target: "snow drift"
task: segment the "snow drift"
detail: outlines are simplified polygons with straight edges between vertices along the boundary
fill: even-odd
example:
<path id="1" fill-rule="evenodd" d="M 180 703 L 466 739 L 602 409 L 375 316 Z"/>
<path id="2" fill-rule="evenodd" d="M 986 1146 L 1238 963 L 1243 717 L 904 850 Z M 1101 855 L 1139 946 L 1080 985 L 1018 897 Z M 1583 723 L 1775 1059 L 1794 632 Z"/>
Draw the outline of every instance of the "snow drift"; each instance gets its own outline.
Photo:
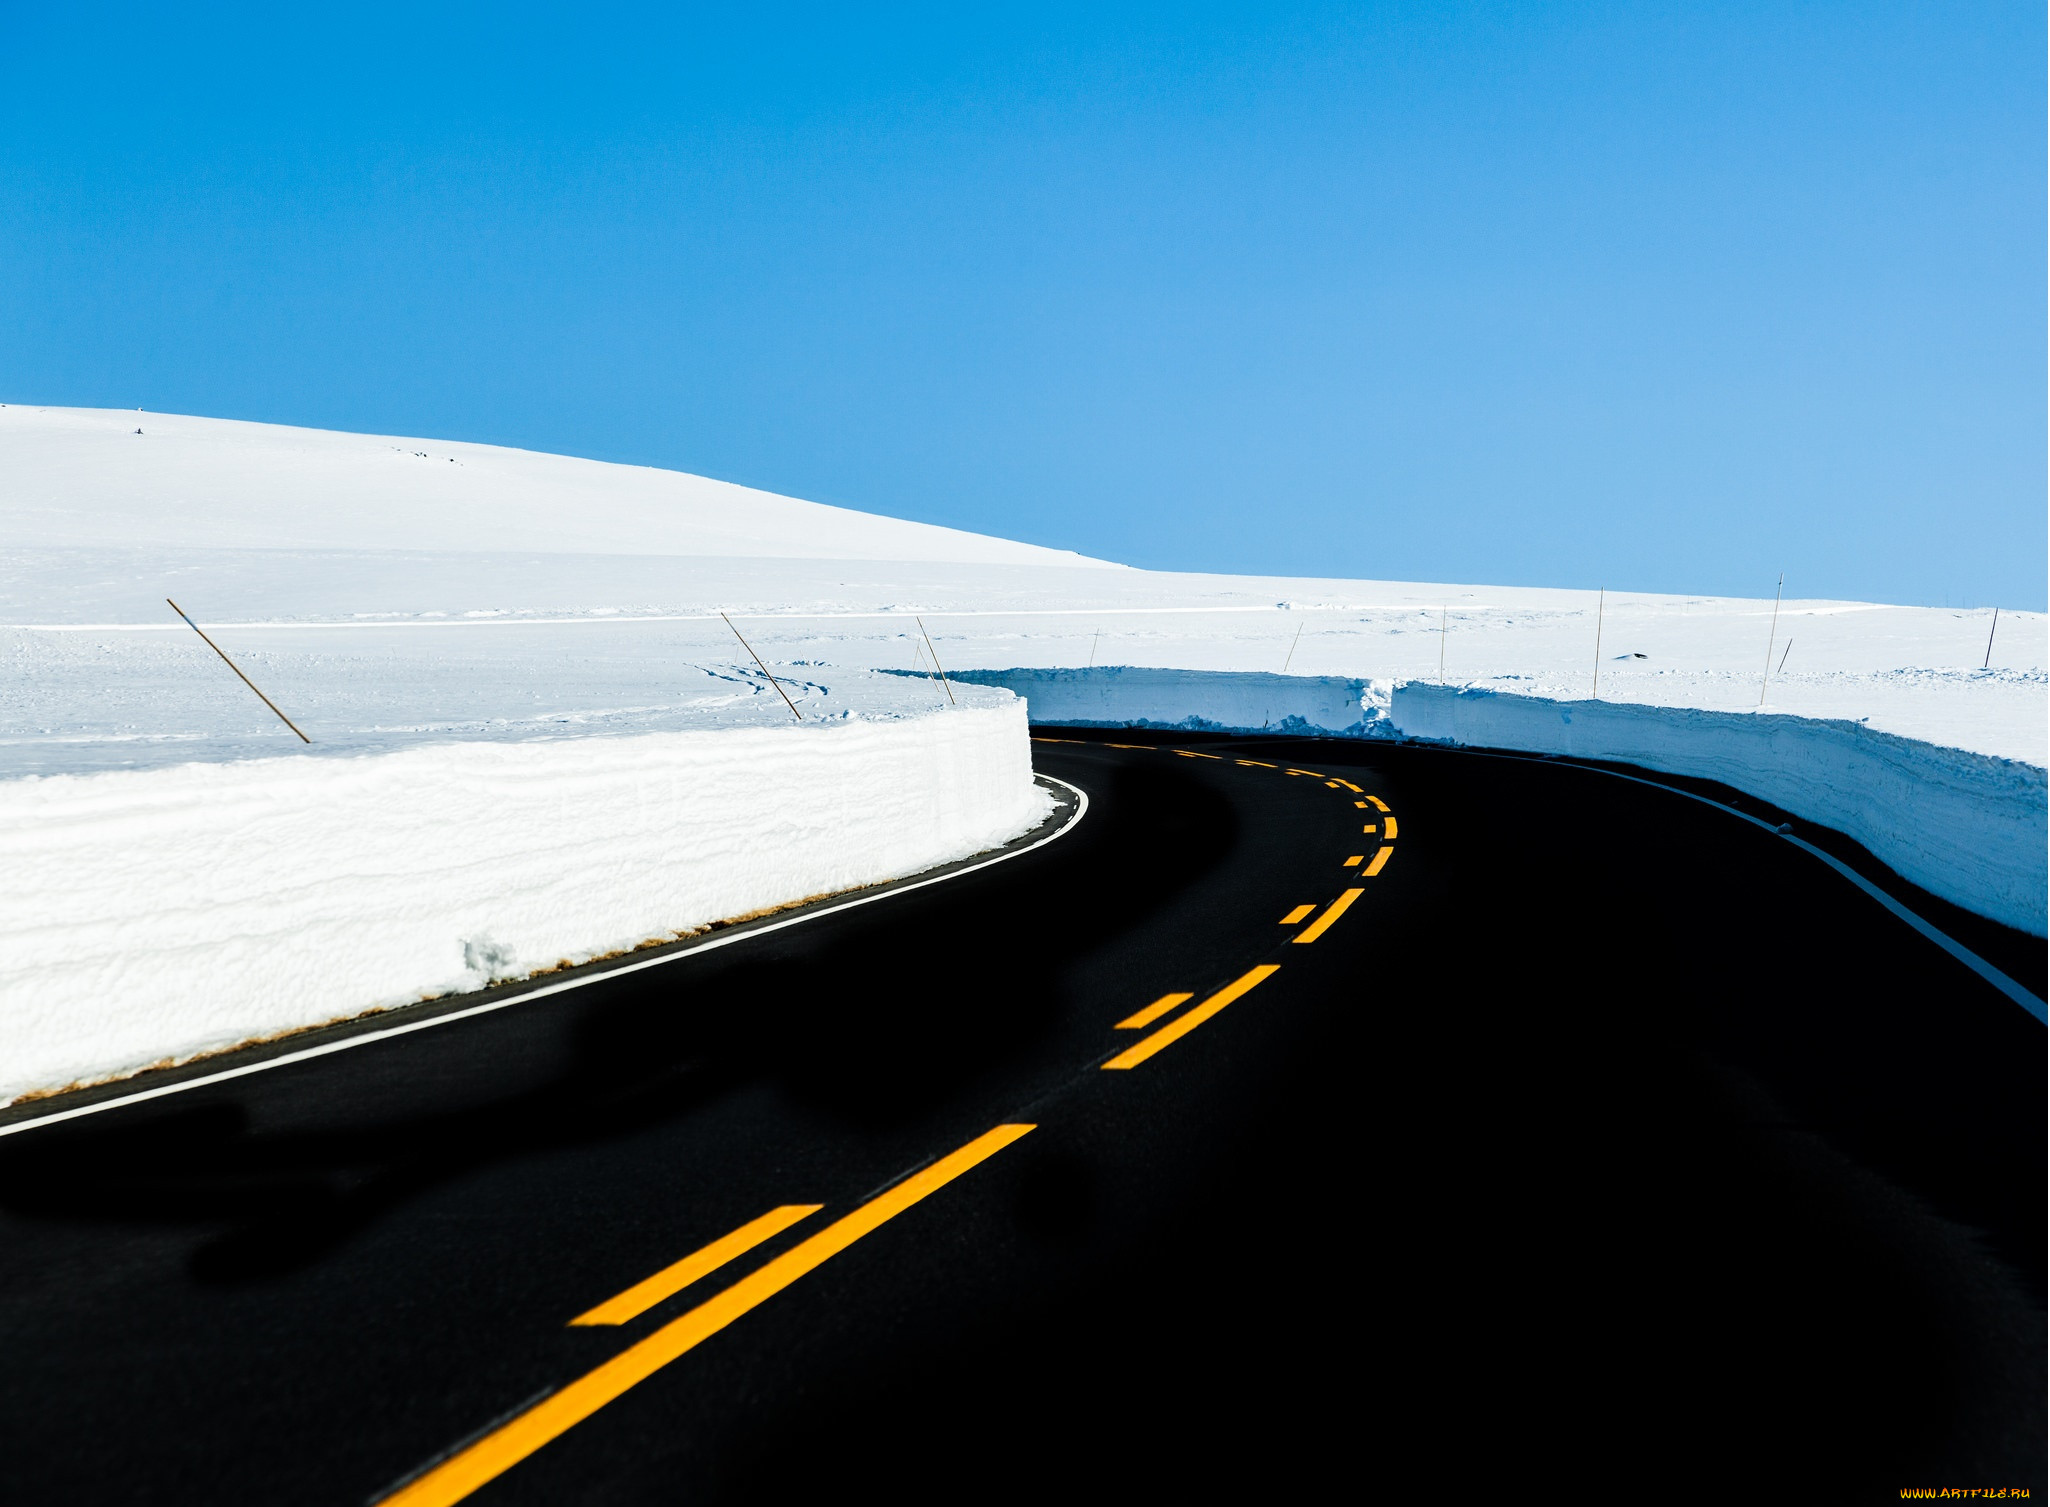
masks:
<path id="1" fill-rule="evenodd" d="M 0 781 L 0 1100 L 102 1078 L 355 1014 L 615 952 L 798 899 L 889 880 L 998 846 L 1042 820 L 1050 805 L 1032 777 L 1023 705 L 1007 699 L 901 719 L 502 743 L 443 743 L 355 757 L 278 758 Z"/>

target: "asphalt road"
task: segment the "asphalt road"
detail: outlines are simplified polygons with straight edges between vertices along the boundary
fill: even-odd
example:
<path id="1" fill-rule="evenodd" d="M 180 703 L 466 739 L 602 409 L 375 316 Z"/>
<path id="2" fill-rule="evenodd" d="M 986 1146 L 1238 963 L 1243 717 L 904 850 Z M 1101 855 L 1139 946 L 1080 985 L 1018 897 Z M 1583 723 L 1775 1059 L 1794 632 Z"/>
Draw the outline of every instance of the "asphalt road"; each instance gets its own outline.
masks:
<path id="1" fill-rule="evenodd" d="M 0 1138 L 0 1491 L 9 1501 L 406 1504 L 755 1502 L 869 1496 L 918 1501 L 1390 1498 L 1897 1500 L 1902 1486 L 2044 1486 L 2045 1028 L 1792 844 L 1694 801 L 1569 766 L 1367 745 L 1250 740 L 1116 748 L 1095 740 L 1037 744 L 1039 767 L 1088 791 L 1090 814 L 1064 838 L 1006 863 L 635 974 L 241 1078 Z"/>

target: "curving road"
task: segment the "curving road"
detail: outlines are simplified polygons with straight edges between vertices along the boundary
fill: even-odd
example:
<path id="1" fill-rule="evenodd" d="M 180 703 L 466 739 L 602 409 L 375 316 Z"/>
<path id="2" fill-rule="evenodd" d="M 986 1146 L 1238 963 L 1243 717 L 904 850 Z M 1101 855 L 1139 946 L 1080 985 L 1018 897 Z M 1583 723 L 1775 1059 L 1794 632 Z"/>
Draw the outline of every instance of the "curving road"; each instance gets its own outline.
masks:
<path id="1" fill-rule="evenodd" d="M 1060 840 L 992 867 L 512 1007 L 0 1137 L 0 1481 L 22 1502 L 655 1503 L 873 1496 L 944 1501 L 1315 1496 L 1897 1499 L 1902 1486 L 2044 1487 L 2045 1029 L 2011 999 L 1794 844 L 1701 802 L 1576 766 L 1375 745 L 1076 734 L 1036 744 L 1040 769 L 1087 791 L 1089 814 Z M 1985 927 L 1967 941 L 2024 975 L 2032 950 Z"/>

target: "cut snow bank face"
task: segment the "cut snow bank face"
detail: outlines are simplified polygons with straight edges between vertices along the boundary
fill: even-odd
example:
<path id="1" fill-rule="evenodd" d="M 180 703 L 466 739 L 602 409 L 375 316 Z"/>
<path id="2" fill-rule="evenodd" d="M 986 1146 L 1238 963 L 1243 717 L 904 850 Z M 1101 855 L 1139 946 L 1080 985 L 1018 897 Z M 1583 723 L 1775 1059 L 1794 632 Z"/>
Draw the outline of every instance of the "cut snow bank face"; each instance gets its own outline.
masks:
<path id="1" fill-rule="evenodd" d="M 662 940 L 754 911 L 906 875 L 999 846 L 1044 819 L 1050 802 L 1033 780 L 1022 704 L 981 691 L 976 705 L 890 720 L 506 743 L 443 743 L 360 757 L 266 759 L 0 782 L 0 1102 L 332 1020 Z"/>
<path id="2" fill-rule="evenodd" d="M 1390 687 L 1384 682 L 1335 676 L 1292 676 L 1256 672 L 1210 673 L 1123 666 L 1092 668 L 957 671 L 956 680 L 1006 689 L 1027 700 L 1033 722 L 1074 726 L 1140 726 L 1212 731 L 1267 732 L 1355 737 L 1386 735 Z"/>

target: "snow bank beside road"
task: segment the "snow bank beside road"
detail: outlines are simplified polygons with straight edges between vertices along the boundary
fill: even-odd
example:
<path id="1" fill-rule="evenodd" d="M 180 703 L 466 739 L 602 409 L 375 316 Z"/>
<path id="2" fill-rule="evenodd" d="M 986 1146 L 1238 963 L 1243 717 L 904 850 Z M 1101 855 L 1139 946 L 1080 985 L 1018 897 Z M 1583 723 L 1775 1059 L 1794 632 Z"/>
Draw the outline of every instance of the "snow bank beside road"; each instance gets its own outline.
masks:
<path id="1" fill-rule="evenodd" d="M 1182 671 L 1114 666 L 1082 670 L 1042 669 L 966 672 L 960 678 L 1010 689 L 1028 700 L 1034 723 L 1071 725 L 1182 727 L 1202 730 L 1406 738 L 1627 763 L 1661 772 L 1716 781 L 1851 837 L 1913 883 L 1966 909 L 2039 936 L 2046 933 L 2046 896 L 2050 896 L 2050 795 L 2043 766 L 1898 736 L 1848 721 L 1601 701 L 1569 701 L 1479 689 L 1337 677 Z"/>
<path id="2" fill-rule="evenodd" d="M 2050 895 L 2050 796 L 2043 767 L 1900 737 L 1848 722 L 1588 701 L 1565 702 L 1424 684 L 1404 684 L 1392 694 L 1391 721 L 1404 737 L 1628 763 L 1656 771 L 1717 781 L 1851 837 L 1911 882 L 1951 902 L 2037 936 L 2046 934 L 2046 895 Z"/>
<path id="3" fill-rule="evenodd" d="M 1044 818 L 1048 800 L 1033 782 L 1022 704 L 990 698 L 983 704 L 899 719 L 506 743 L 443 743 L 360 757 L 266 759 L 0 781 L 0 1102 L 359 1013 L 633 947 L 768 907 L 902 876 L 998 846 Z"/>
<path id="4" fill-rule="evenodd" d="M 1192 729 L 1370 736 L 1386 734 L 1387 684 L 1349 677 L 1283 675 L 1258 672 L 1217 673 L 1123 666 L 1089 668 L 955 671 L 954 680 L 1007 689 L 1028 701 L 1034 722 L 1068 725 L 1188 727 Z"/>

